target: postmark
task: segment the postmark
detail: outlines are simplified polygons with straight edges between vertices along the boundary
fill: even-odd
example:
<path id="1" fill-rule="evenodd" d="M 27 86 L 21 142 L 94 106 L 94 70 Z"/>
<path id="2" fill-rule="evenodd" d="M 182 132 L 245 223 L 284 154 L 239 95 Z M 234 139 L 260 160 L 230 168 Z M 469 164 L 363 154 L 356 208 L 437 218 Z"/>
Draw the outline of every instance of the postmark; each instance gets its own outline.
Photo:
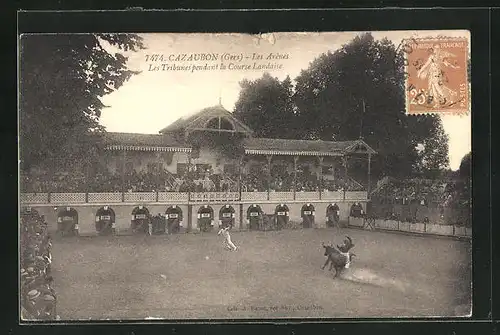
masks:
<path id="1" fill-rule="evenodd" d="M 406 113 L 411 115 L 420 114 L 453 114 L 462 115 L 470 113 L 470 88 L 468 68 L 469 53 L 468 42 L 467 38 L 428 37 L 426 38 L 412 38 L 404 41 L 402 49 L 405 58 L 404 62 L 405 72 L 405 99 Z"/>

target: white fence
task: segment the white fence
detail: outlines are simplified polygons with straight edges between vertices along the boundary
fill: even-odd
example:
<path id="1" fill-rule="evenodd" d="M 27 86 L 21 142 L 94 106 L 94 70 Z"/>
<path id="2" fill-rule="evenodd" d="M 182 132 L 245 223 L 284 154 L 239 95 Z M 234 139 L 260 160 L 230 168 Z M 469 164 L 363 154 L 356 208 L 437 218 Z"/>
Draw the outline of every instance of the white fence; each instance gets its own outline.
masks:
<path id="1" fill-rule="evenodd" d="M 157 194 L 156 192 L 127 192 L 125 193 L 124 194 L 124 202 L 156 202 L 156 198 Z"/>
<path id="2" fill-rule="evenodd" d="M 350 192 L 345 192 L 345 200 L 363 200 L 367 199 L 368 195 L 366 191 L 352 191 Z"/>
<path id="3" fill-rule="evenodd" d="M 241 200 L 244 201 L 266 201 L 267 199 L 267 192 L 242 192 L 241 195 Z"/>
<path id="4" fill-rule="evenodd" d="M 194 202 L 221 201 L 238 201 L 239 199 L 239 193 L 237 192 L 197 192 L 193 193 L 190 193 L 190 197 L 189 200 Z"/>
<path id="5" fill-rule="evenodd" d="M 374 228 L 385 230 L 418 233 L 429 235 L 451 236 L 464 237 L 472 237 L 472 228 L 461 226 L 424 223 L 415 223 L 401 222 L 393 220 L 375 220 L 374 224 Z M 350 219 L 349 225 L 367 228 L 370 228 L 361 220 L 362 224 L 360 225 L 354 220 Z"/>
<path id="6" fill-rule="evenodd" d="M 88 203 L 115 203 L 122 202 L 123 200 L 123 193 L 118 193 L 114 192 L 116 193 L 88 193 Z"/>
<path id="7" fill-rule="evenodd" d="M 189 194 L 188 193 L 178 192 L 159 192 L 158 195 L 158 202 L 177 202 L 179 203 L 188 202 L 189 198 L 188 196 Z"/>
<path id="8" fill-rule="evenodd" d="M 344 192 L 342 191 L 331 191 L 333 192 L 327 191 L 329 192 L 322 192 L 322 194 L 321 199 L 328 200 L 334 200 L 339 201 L 344 199 Z M 350 192 L 346 192 L 346 194 L 348 193 L 352 193 Z"/>
<path id="9" fill-rule="evenodd" d="M 295 195 L 295 200 L 305 200 L 303 201 L 311 200 L 315 200 L 319 199 L 319 193 L 317 192 L 296 192 Z"/>
<path id="10" fill-rule="evenodd" d="M 319 200 L 340 201 L 344 200 L 344 195 L 346 201 L 367 201 L 367 192 L 357 192 L 321 192 L 321 198 L 319 192 L 286 192 L 243 192 L 241 194 L 237 192 L 194 192 L 190 193 L 184 192 L 135 192 L 83 193 L 20 193 L 20 202 L 24 204 L 69 204 L 92 203 L 116 203 L 161 202 L 174 203 L 226 201 L 278 201 L 283 202 L 296 200 L 313 202 Z"/>
<path id="11" fill-rule="evenodd" d="M 49 193 L 21 193 L 20 196 L 20 202 L 22 203 L 43 204 L 49 203 L 48 194 Z"/>
<path id="12" fill-rule="evenodd" d="M 293 192 L 270 192 L 269 195 L 269 200 L 274 201 L 281 201 L 294 200 L 294 196 Z"/>

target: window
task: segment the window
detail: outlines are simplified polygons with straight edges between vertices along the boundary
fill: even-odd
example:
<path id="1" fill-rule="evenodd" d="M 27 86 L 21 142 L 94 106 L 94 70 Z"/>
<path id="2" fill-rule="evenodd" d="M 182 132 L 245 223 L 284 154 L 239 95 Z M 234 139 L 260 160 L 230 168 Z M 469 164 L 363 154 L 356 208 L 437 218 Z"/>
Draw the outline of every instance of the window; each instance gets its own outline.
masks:
<path id="1" fill-rule="evenodd" d="M 206 128 L 215 129 L 233 130 L 234 128 L 231 122 L 225 118 L 224 118 L 219 117 L 211 119 L 206 125 Z"/>
<path id="2" fill-rule="evenodd" d="M 232 130 L 234 129 L 232 124 L 226 119 L 225 118 L 221 118 L 220 127 L 220 129 L 228 130 Z"/>

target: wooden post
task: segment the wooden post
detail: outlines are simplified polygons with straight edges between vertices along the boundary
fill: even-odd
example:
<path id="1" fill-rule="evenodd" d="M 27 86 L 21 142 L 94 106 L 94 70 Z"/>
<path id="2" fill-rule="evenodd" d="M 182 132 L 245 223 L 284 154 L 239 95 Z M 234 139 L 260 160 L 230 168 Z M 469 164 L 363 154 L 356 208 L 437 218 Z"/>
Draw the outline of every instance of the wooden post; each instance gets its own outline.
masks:
<path id="1" fill-rule="evenodd" d="M 343 164 L 344 168 L 344 179 L 343 194 L 343 198 L 345 202 L 346 186 L 347 185 L 346 182 L 348 177 L 347 168 L 347 160 L 346 156 L 343 156 L 342 159 Z"/>
<path id="2" fill-rule="evenodd" d="M 270 192 L 271 174 L 271 161 L 273 156 L 271 155 L 267 155 L 268 167 L 267 171 L 268 175 L 267 177 L 268 182 L 267 193 L 267 200 L 270 200 Z"/>
<path id="3" fill-rule="evenodd" d="M 319 198 L 321 201 L 322 195 L 322 169 L 323 165 L 324 157 L 320 156 L 318 156 L 319 168 L 319 178 L 318 182 L 319 194 Z"/>
<path id="4" fill-rule="evenodd" d="M 126 151 L 125 149 L 123 150 L 122 161 L 122 193 L 125 192 L 125 173 L 126 155 Z"/>
<path id="5" fill-rule="evenodd" d="M 241 203 L 239 204 L 240 214 L 240 223 L 239 227 L 241 231 L 242 230 L 245 228 L 243 228 L 244 226 L 243 222 L 244 218 L 243 211 L 243 204 Z"/>
<path id="6" fill-rule="evenodd" d="M 241 201 L 242 191 L 242 186 L 241 188 L 242 180 L 242 169 L 244 158 L 244 156 L 242 155 L 239 160 L 238 175 L 238 190 L 239 196 L 238 200 Z"/>
<path id="7" fill-rule="evenodd" d="M 368 156 L 368 184 L 367 191 L 368 199 L 370 199 L 371 185 L 371 153 L 369 153 Z"/>
<path id="8" fill-rule="evenodd" d="M 189 152 L 187 156 L 188 156 L 188 163 L 187 176 L 188 194 L 188 201 L 191 201 L 191 185 L 192 185 L 191 181 L 192 177 L 191 170 L 191 152 Z M 189 227 L 191 223 L 191 222 L 189 220 L 188 225 Z M 189 212 L 190 214 L 190 211 Z"/>
<path id="9" fill-rule="evenodd" d="M 299 157 L 300 156 L 294 156 L 294 173 L 293 190 L 293 199 L 296 200 L 296 191 L 297 173 L 297 164 Z"/>
<path id="10" fill-rule="evenodd" d="M 190 204 L 188 204 L 188 219 L 187 226 L 186 230 L 188 233 L 192 231 L 192 223 L 193 217 L 192 212 L 193 206 Z"/>

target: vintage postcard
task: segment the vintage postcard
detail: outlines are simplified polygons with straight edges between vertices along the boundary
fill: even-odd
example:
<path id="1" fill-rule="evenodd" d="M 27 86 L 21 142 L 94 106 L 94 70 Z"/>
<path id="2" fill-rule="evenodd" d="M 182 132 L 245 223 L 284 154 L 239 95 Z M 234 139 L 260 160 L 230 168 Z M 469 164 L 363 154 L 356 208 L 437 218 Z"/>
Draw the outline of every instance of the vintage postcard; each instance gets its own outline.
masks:
<path id="1" fill-rule="evenodd" d="M 450 317 L 471 315 L 471 203 L 470 34 L 466 30 L 439 31 L 382 31 L 248 34 L 168 33 L 122 34 L 26 34 L 19 37 L 20 287 L 21 321 L 70 322 L 80 320 L 203 320 L 322 318 Z"/>

